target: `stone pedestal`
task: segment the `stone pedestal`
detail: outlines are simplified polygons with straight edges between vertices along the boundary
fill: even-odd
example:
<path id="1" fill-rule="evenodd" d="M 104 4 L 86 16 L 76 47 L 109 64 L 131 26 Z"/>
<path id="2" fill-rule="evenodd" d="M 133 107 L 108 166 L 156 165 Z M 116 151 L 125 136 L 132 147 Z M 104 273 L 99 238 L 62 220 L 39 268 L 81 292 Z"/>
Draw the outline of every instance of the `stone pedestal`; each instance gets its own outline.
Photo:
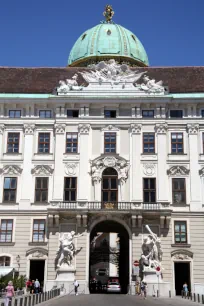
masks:
<path id="1" fill-rule="evenodd" d="M 171 289 L 171 284 L 168 282 L 163 282 L 161 275 L 159 275 L 157 276 L 155 269 L 144 267 L 143 274 L 143 281 L 147 283 L 147 295 L 149 296 L 153 296 L 153 295 L 157 296 L 157 291 L 159 291 L 159 296 L 167 297 L 169 296 L 169 292 Z"/>
<path id="2" fill-rule="evenodd" d="M 64 266 L 66 267 L 61 267 L 57 270 L 57 274 L 56 281 L 64 281 L 73 282 L 75 278 L 75 274 L 76 270 L 73 266 Z"/>

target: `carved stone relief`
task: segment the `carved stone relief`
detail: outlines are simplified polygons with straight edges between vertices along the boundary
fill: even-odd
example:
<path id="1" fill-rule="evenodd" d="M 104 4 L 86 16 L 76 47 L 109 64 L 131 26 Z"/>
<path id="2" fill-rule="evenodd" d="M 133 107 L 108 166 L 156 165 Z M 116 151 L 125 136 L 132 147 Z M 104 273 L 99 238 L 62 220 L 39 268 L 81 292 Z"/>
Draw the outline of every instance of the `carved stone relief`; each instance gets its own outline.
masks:
<path id="1" fill-rule="evenodd" d="M 77 164 L 75 163 L 66 163 L 65 166 L 65 174 L 72 176 L 72 175 L 76 175 Z"/>
<path id="2" fill-rule="evenodd" d="M 55 133 L 59 134 L 63 134 L 65 132 L 66 126 L 65 124 L 55 124 L 54 128 L 55 126 Z"/>
<path id="3" fill-rule="evenodd" d="M 4 166 L 1 170 L 0 168 L 0 174 L 4 174 L 15 175 L 20 175 L 22 172 L 24 170 L 17 165 L 8 165 Z"/>
<path id="4" fill-rule="evenodd" d="M 155 174 L 155 164 L 143 164 L 143 173 L 148 176 L 151 176 Z"/>
<path id="5" fill-rule="evenodd" d="M 199 130 L 199 124 L 187 124 L 187 132 L 190 134 L 197 134 Z"/>
<path id="6" fill-rule="evenodd" d="M 34 132 L 35 128 L 35 124 L 24 124 L 24 133 L 27 134 L 31 134 L 31 136 Z"/>
<path id="7" fill-rule="evenodd" d="M 5 129 L 5 125 L 3 124 L 1 124 L 0 127 L 0 134 L 4 134 L 3 133 Z"/>
<path id="8" fill-rule="evenodd" d="M 156 133 L 161 134 L 166 134 L 166 133 L 168 129 L 168 125 L 164 123 L 165 124 L 157 124 L 155 125 L 155 129 Z"/>
<path id="9" fill-rule="evenodd" d="M 133 134 L 140 134 L 141 133 L 142 125 L 143 124 L 131 124 L 130 127 L 130 132 Z"/>
<path id="10" fill-rule="evenodd" d="M 171 255 L 173 260 L 177 260 L 181 261 L 186 260 L 191 260 L 193 257 L 193 253 L 191 251 L 185 250 L 176 250 L 172 252 Z"/>
<path id="11" fill-rule="evenodd" d="M 171 168 L 167 170 L 167 175 L 175 176 L 178 175 L 188 175 L 190 171 L 190 170 L 183 166 L 172 166 Z"/>
<path id="12" fill-rule="evenodd" d="M 53 173 L 54 169 L 53 169 L 48 165 L 38 165 L 34 167 L 31 171 L 32 174 L 35 175 L 51 175 Z"/>
<path id="13" fill-rule="evenodd" d="M 115 131 L 119 131 L 119 128 L 113 125 L 109 125 L 101 129 L 101 131 L 109 131 L 111 130 Z"/>
<path id="14" fill-rule="evenodd" d="M 80 124 L 78 127 L 79 133 L 82 134 L 89 134 L 90 128 L 90 124 Z"/>

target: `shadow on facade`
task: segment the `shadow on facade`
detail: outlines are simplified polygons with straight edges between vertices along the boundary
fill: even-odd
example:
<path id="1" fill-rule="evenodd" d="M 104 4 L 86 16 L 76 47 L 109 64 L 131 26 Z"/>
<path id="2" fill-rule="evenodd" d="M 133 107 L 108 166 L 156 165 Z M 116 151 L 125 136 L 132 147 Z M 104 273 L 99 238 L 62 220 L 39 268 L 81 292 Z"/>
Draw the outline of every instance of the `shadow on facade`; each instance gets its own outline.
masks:
<path id="1" fill-rule="evenodd" d="M 107 288 L 108 282 L 113 281 L 118 281 L 121 287 L 121 293 L 125 294 L 128 292 L 129 278 L 129 236 L 127 230 L 120 224 L 114 221 L 107 220 L 99 223 L 94 227 L 90 234 L 90 250 L 89 273 L 89 285 L 90 293 L 96 293 L 107 292 Z"/>

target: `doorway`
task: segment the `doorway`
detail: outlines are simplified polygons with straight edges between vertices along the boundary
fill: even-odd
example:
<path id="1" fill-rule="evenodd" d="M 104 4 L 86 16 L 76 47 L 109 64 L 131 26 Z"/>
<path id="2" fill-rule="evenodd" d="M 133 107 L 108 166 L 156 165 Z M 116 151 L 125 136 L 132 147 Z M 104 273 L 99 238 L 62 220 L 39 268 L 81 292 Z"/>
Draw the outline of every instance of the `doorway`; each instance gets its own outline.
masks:
<path id="1" fill-rule="evenodd" d="M 102 176 L 102 197 L 101 195 L 102 201 L 103 203 L 108 202 L 117 202 L 118 200 L 118 174 L 116 170 L 112 168 L 107 168 L 103 171 Z"/>
<path id="2" fill-rule="evenodd" d="M 175 262 L 174 265 L 175 283 L 175 287 L 176 295 L 181 295 L 181 291 L 183 290 L 183 284 L 186 283 L 187 283 L 188 287 L 188 291 L 191 292 L 191 287 L 190 270 L 190 262 Z"/>
<path id="3" fill-rule="evenodd" d="M 45 260 L 30 260 L 30 271 L 29 278 L 32 280 L 30 281 L 38 279 L 40 283 L 41 288 L 43 288 L 44 284 L 44 276 L 45 264 Z"/>
<path id="4" fill-rule="evenodd" d="M 108 283 L 113 282 L 119 283 L 121 289 L 121 293 L 125 294 L 128 292 L 129 284 L 129 235 L 127 231 L 124 226 L 119 223 L 115 221 L 107 220 L 99 223 L 93 228 L 90 234 L 90 248 L 89 271 L 89 285 L 90 293 L 106 293 L 107 289 Z"/>

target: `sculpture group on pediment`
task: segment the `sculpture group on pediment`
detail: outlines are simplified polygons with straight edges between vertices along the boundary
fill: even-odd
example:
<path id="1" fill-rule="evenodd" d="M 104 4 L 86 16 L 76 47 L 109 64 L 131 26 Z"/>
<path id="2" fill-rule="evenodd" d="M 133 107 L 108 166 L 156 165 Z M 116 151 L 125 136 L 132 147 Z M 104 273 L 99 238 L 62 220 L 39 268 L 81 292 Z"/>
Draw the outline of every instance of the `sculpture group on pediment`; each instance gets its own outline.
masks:
<path id="1" fill-rule="evenodd" d="M 54 169 L 53 169 L 48 165 L 38 165 L 34 167 L 31 171 L 32 174 L 37 175 L 51 175 L 53 173 Z"/>
<path id="2" fill-rule="evenodd" d="M 0 174 L 4 174 L 15 175 L 20 175 L 22 173 L 23 169 L 21 168 L 19 167 L 21 166 L 15 165 L 8 165 L 4 166 L 1 170 L 0 168 Z"/>
<path id="3" fill-rule="evenodd" d="M 171 168 L 167 170 L 167 174 L 170 175 L 188 175 L 190 171 L 190 170 L 183 166 L 172 166 Z"/>
<path id="4" fill-rule="evenodd" d="M 79 86 L 77 81 L 78 77 L 77 73 L 76 75 L 75 73 L 74 76 L 70 79 L 66 79 L 65 81 L 61 80 L 59 82 L 59 87 L 57 87 L 57 93 L 60 94 L 65 94 L 70 91 L 79 91 L 83 90 L 83 86 Z"/>

